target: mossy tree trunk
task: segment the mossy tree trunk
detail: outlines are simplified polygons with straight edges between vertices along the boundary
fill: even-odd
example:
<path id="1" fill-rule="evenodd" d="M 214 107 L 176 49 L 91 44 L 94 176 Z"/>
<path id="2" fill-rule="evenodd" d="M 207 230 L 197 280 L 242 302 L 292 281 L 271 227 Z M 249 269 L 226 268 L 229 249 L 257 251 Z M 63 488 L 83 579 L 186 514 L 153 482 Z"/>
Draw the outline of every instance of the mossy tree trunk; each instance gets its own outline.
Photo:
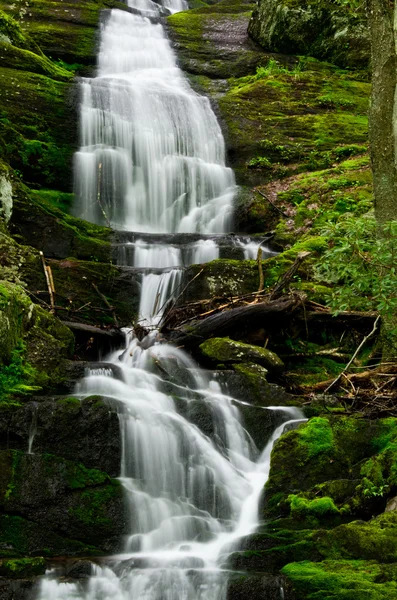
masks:
<path id="1" fill-rule="evenodd" d="M 397 94 L 396 88 L 397 82 L 396 30 L 397 26 L 397 9 L 390 0 L 368 0 L 368 9 L 372 54 L 372 92 L 370 114 L 370 144 L 374 183 L 375 205 L 375 212 L 378 223 L 382 225 L 388 221 L 397 219 Z"/>
<path id="2" fill-rule="evenodd" d="M 382 227 L 387 221 L 397 220 L 397 2 L 390 0 L 367 0 L 371 44 L 372 66 L 372 88 L 369 118 L 369 126 L 370 148 L 373 176 L 376 220 L 379 225 L 379 236 L 386 235 Z M 393 332 L 396 326 L 396 318 L 390 316 L 383 319 L 380 341 L 384 358 L 394 356 L 396 351 L 396 340 Z"/>

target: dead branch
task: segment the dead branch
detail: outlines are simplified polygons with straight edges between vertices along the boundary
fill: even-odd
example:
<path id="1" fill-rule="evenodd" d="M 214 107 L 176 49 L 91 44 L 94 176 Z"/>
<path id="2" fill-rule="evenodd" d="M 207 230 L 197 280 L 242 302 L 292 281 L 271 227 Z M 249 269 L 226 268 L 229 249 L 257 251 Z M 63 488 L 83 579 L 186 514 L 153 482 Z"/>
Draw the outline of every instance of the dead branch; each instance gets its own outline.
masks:
<path id="1" fill-rule="evenodd" d="M 113 307 L 110 304 L 106 297 L 102 294 L 98 288 L 95 283 L 92 283 L 92 286 L 99 296 L 101 298 L 108 308 L 108 309 L 112 311 L 113 318 L 116 329 L 117 327 L 118 329 L 119 325 L 117 317 Z"/>
<path id="2" fill-rule="evenodd" d="M 51 307 L 50 312 L 55 315 L 55 306 L 54 295 L 55 291 L 51 269 L 50 267 L 46 265 L 44 254 L 40 250 L 39 255 L 40 255 L 46 280 L 50 301 Z"/>
<path id="3" fill-rule="evenodd" d="M 284 289 L 290 282 L 298 270 L 301 264 L 311 253 L 307 251 L 298 254 L 294 262 L 288 270 L 287 270 L 276 284 L 272 291 L 270 295 L 270 301 L 274 300 L 281 295 Z"/>
<path id="4" fill-rule="evenodd" d="M 329 391 L 345 374 L 363 347 L 366 343 L 376 332 L 380 318 L 380 316 L 378 316 L 375 321 L 373 328 L 370 333 L 366 336 L 364 338 L 356 350 L 351 359 L 344 369 L 332 383 L 326 388 L 325 393 L 329 392 Z"/>
<path id="5" fill-rule="evenodd" d="M 289 219 L 289 215 L 288 215 L 281 210 L 269 197 L 262 192 L 256 188 L 254 188 L 250 191 L 258 193 L 258 194 L 262 197 L 280 214 L 284 217 Z"/>

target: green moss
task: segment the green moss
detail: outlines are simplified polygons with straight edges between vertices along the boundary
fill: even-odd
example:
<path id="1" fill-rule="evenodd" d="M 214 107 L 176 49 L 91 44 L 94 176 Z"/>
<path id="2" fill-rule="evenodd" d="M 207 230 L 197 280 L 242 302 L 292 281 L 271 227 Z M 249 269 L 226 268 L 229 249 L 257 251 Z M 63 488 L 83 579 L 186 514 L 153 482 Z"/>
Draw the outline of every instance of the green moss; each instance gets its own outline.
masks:
<path id="1" fill-rule="evenodd" d="M 326 559 L 352 559 L 375 560 L 384 563 L 392 563 L 397 562 L 397 543 L 396 539 L 397 525 L 397 519 L 394 510 L 371 520 L 367 523 L 362 521 L 355 521 L 337 527 L 328 531 L 318 531 L 315 535 L 316 545 Z"/>
<path id="2" fill-rule="evenodd" d="M 304 519 L 309 516 L 313 516 L 317 518 L 327 517 L 335 514 L 339 514 L 338 508 L 336 507 L 332 498 L 327 497 L 317 498 L 310 501 L 305 498 L 295 494 L 288 496 L 287 500 L 290 504 L 291 516 L 297 519 Z"/>
<path id="3" fill-rule="evenodd" d="M 36 555 L 39 553 L 44 556 L 57 555 L 99 556 L 101 552 L 98 548 L 82 543 L 78 541 L 65 538 L 58 534 L 48 531 L 44 531 L 42 526 L 32 522 L 19 516 L 3 514 L 0 514 L 0 556 L 20 557 Z"/>
<path id="4" fill-rule="evenodd" d="M 69 510 L 69 514 L 85 525 L 90 526 L 94 526 L 99 528 L 103 527 L 107 528 L 112 526 L 112 520 L 109 515 L 108 508 L 109 502 L 120 497 L 121 491 L 120 483 L 116 480 L 111 480 L 114 485 L 101 489 L 89 489 L 84 491 L 81 496 L 80 501 L 78 506 Z"/>
<path id="5" fill-rule="evenodd" d="M 58 81 L 69 81 L 73 76 L 70 72 L 55 64 L 47 58 L 25 49 L 15 47 L 0 40 L 0 52 L 8 68 L 27 71 L 44 75 Z"/>
<path id="6" fill-rule="evenodd" d="M 322 417 L 318 417 L 310 420 L 305 427 L 300 430 L 299 442 L 306 451 L 309 458 L 313 458 L 321 454 L 326 453 L 332 450 L 334 443 L 334 439 L 332 429 L 328 420 Z"/>
<path id="7" fill-rule="evenodd" d="M 38 557 L 34 558 L 8 559 L 0 561 L 0 576 L 13 579 L 16 578 L 21 578 L 36 577 L 45 573 L 46 567 L 46 562 L 44 558 Z"/>
<path id="8" fill-rule="evenodd" d="M 316 600 L 388 600 L 397 594 L 397 565 L 384 566 L 374 561 L 339 561 L 324 561 L 320 563 L 302 562 L 288 564 L 282 569 L 282 573 L 290 579 L 296 592 L 301 599 Z"/>
<path id="9" fill-rule="evenodd" d="M 257 363 L 272 371 L 279 371 L 283 369 L 283 363 L 274 353 L 261 347 L 234 341 L 229 338 L 213 338 L 207 340 L 200 345 L 200 350 L 204 357 L 216 363 Z"/>

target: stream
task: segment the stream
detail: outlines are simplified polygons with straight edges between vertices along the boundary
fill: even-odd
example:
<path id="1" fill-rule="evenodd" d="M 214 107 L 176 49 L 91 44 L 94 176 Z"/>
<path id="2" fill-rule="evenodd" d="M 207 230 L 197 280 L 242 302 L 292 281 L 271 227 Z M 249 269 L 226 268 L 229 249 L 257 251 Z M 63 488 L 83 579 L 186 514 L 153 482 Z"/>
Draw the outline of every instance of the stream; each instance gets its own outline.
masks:
<path id="1" fill-rule="evenodd" d="M 125 331 L 125 346 L 106 358 L 107 368 L 90 369 L 77 387 L 76 395 L 81 398 L 100 394 L 119 416 L 122 454 L 119 476 L 124 488 L 128 516 L 127 531 L 119 554 L 92 564 L 92 576 L 80 582 L 64 580 L 54 568 L 42 579 L 36 600 L 226 600 L 229 576 L 226 557 L 239 547 L 239 540 L 255 531 L 259 524 L 259 500 L 269 473 L 271 449 L 286 425 L 302 418 L 299 409 L 277 407 L 281 422 L 264 448 L 257 448 L 243 425 L 237 401 L 233 399 L 224 381 L 201 369 L 186 353 L 164 342 L 157 329 L 167 302 L 179 292 L 183 266 L 211 261 L 220 256 L 219 239 L 232 228 L 232 206 L 236 188 L 233 171 L 225 165 L 225 146 L 222 133 L 208 99 L 197 95 L 181 73 L 159 17 L 188 8 L 183 0 L 163 0 L 161 5 L 150 0 L 128 0 L 132 13 L 115 9 L 106 14 L 101 31 L 97 77 L 81 81 L 81 146 L 75 157 L 75 215 L 123 232 L 134 232 L 134 241 L 119 245 L 118 263 L 142 270 L 139 321 L 150 332 L 141 340 L 131 331 Z M 211 416 L 211 434 L 205 433 L 188 418 L 188 405 L 199 402 Z M 259 243 L 248 239 L 236 240 L 246 258 L 255 258 Z M 197 234 L 182 244 L 178 241 L 181 234 Z M 154 242 L 148 234 L 158 236 Z"/>

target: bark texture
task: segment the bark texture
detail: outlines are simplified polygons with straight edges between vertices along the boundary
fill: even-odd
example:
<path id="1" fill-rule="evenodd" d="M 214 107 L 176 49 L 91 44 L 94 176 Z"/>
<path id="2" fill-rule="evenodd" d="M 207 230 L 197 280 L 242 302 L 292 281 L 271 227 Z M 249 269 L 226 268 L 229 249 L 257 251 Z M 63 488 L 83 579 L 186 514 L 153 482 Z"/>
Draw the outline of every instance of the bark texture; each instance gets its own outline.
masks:
<path id="1" fill-rule="evenodd" d="M 397 172 L 396 168 L 397 148 L 397 126 L 396 122 L 397 112 L 396 90 L 397 78 L 396 71 L 397 65 L 394 14 L 394 8 L 389 0 L 368 0 L 368 11 L 371 41 L 372 59 L 372 89 L 370 115 L 370 142 L 374 184 L 375 204 L 376 219 L 380 225 L 397 218 Z"/>

